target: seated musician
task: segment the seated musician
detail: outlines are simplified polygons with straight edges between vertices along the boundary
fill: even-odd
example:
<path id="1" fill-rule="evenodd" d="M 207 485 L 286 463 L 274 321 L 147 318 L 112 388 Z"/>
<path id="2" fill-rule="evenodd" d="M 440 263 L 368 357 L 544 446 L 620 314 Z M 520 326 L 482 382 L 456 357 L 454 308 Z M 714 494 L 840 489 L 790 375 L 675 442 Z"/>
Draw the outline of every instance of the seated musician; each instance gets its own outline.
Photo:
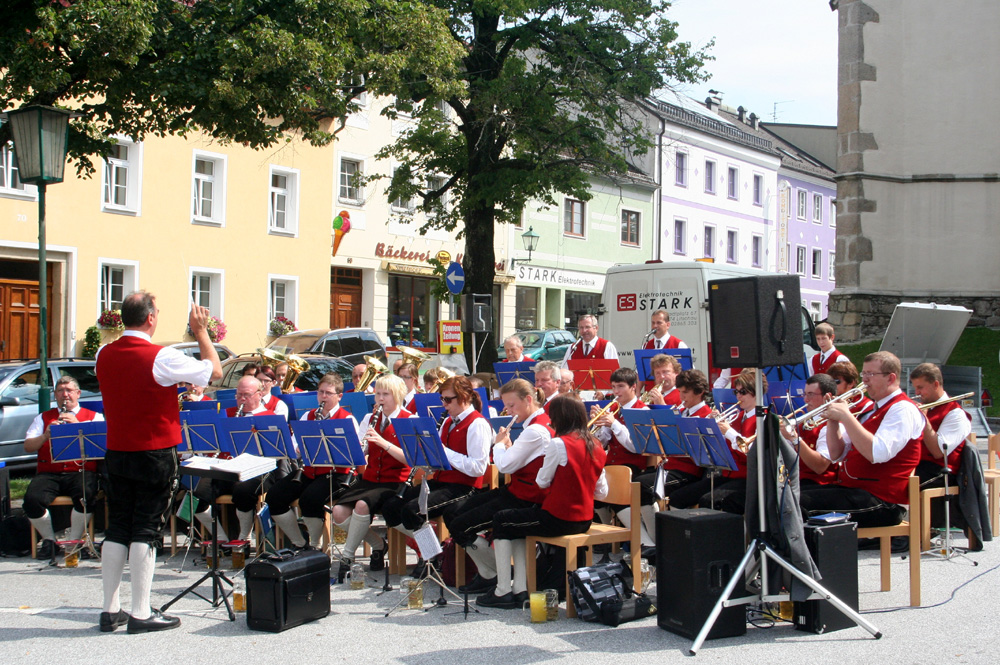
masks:
<path id="1" fill-rule="evenodd" d="M 416 413 L 415 408 L 415 397 L 418 393 L 419 378 L 417 366 L 412 363 L 404 363 L 393 373 L 403 380 L 406 388 L 406 394 L 403 401 L 404 408 L 411 413 Z"/>
<path id="2" fill-rule="evenodd" d="M 859 422 L 846 405 L 839 403 L 831 404 L 824 413 L 830 422 L 827 427 L 827 443 L 831 459 L 841 464 L 837 483 L 802 489 L 800 503 L 804 517 L 833 511 L 849 513 L 859 527 L 890 526 L 899 524 L 905 512 L 902 504 L 908 504 L 908 478 L 916 468 L 920 459 L 925 421 L 917 406 L 900 390 L 899 379 L 901 367 L 898 358 L 892 353 L 880 351 L 865 357 L 861 376 L 877 409 L 863 422 Z"/>
<path id="3" fill-rule="evenodd" d="M 669 498 L 674 506 L 673 493 L 701 479 L 704 471 L 689 456 L 685 456 L 668 456 L 656 469 L 642 473 L 636 479 L 643 488 L 644 492 L 654 493 L 658 474 L 665 474 L 662 483 L 663 498 Z M 710 417 L 712 409 L 703 401 L 708 389 L 708 382 L 704 374 L 698 370 L 678 371 L 673 379 L 673 390 L 668 391 L 669 396 L 676 393 L 680 400 L 678 406 L 680 410 L 679 415 L 686 417 Z M 654 357 L 652 364 L 663 357 L 670 360 L 656 366 L 656 378 L 662 385 L 666 371 L 672 374 L 675 368 L 679 368 L 679 364 L 673 356 L 659 355 Z M 657 399 L 664 400 L 654 389 L 651 401 L 655 404 Z"/>
<path id="4" fill-rule="evenodd" d="M 430 490 L 426 503 L 427 515 L 421 514 L 419 504 L 420 487 L 407 486 L 402 495 L 394 495 L 387 499 L 382 507 L 382 513 L 387 525 L 409 536 L 424 525 L 426 519 L 444 518 L 446 523 L 460 502 L 481 488 L 488 464 L 493 432 L 488 420 L 482 416 L 480 399 L 467 377 L 451 377 L 442 384 L 440 391 L 442 401 L 448 416 L 441 425 L 439 434 L 452 469 L 437 471 L 431 480 L 424 479 Z"/>
<path id="5" fill-rule="evenodd" d="M 258 371 L 262 368 L 261 364 L 254 362 L 255 363 L 250 363 L 243 367 L 241 371 L 241 376 L 248 376 L 255 377 Z"/>
<path id="6" fill-rule="evenodd" d="M 542 391 L 544 400 L 542 406 L 547 412 L 550 402 L 558 394 L 561 378 L 561 371 L 558 365 L 552 361 L 540 361 L 534 367 L 534 383 L 535 387 Z"/>
<path id="7" fill-rule="evenodd" d="M 390 419 L 411 417 L 411 413 L 401 407 L 406 391 L 404 381 L 396 375 L 382 375 L 374 381 L 375 397 L 375 411 L 363 418 L 358 428 L 358 435 L 367 451 L 367 464 L 361 479 L 342 494 L 333 508 L 332 519 L 335 525 L 347 533 L 339 568 L 338 579 L 343 582 L 362 541 L 368 542 L 372 548 L 370 567 L 374 571 L 383 570 L 387 545 L 384 539 L 371 530 L 372 515 L 381 513 L 384 502 L 394 495 L 409 476 L 410 470 Z"/>
<path id="8" fill-rule="evenodd" d="M 37 551 L 38 559 L 53 559 L 59 548 L 55 540 L 54 530 L 48 507 L 57 496 L 71 496 L 73 503 L 68 540 L 81 540 L 91 515 L 98 488 L 97 462 L 56 462 L 52 460 L 51 425 L 56 424 L 105 420 L 102 414 L 80 407 L 79 402 L 81 391 L 76 380 L 70 376 L 61 376 L 56 383 L 54 393 L 55 401 L 59 406 L 35 416 L 26 433 L 24 448 L 27 453 L 37 453 L 37 472 L 30 482 L 24 496 L 23 507 L 26 515 L 42 539 L 42 545 Z"/>
<path id="9" fill-rule="evenodd" d="M 276 481 L 267 493 L 266 500 L 274 523 L 284 532 L 294 547 L 301 549 L 307 545 L 300 531 L 297 518 L 290 506 L 298 498 L 300 511 L 308 532 L 310 546 L 318 548 L 324 531 L 326 504 L 331 500 L 331 495 L 348 486 L 354 480 L 355 472 L 351 467 L 310 466 L 305 464 L 300 473 L 292 473 Z M 347 419 L 353 431 L 357 431 L 358 424 L 350 412 L 338 406 L 344 391 L 344 383 L 339 375 L 331 373 L 321 377 L 317 390 L 318 407 L 303 414 L 300 420 Z"/>
<path id="10" fill-rule="evenodd" d="M 289 366 L 288 362 L 282 361 L 275 366 L 274 370 L 276 381 L 276 386 L 283 387 L 289 370 Z M 289 392 L 303 392 L 302 389 L 292 385 Z"/>
<path id="11" fill-rule="evenodd" d="M 424 393 L 435 393 L 440 392 L 441 387 L 445 380 L 454 376 L 455 373 L 443 367 L 437 367 L 429 369 L 425 372 L 422 378 L 424 385 Z"/>
<path id="12" fill-rule="evenodd" d="M 523 352 L 523 342 L 519 335 L 512 335 L 505 339 L 503 345 L 505 356 L 500 362 L 530 362 L 535 360 L 529 356 L 526 356 Z"/>
<path id="13" fill-rule="evenodd" d="M 506 411 L 513 416 L 511 422 L 521 424 L 524 428 L 517 440 L 512 442 L 509 433 L 510 425 L 501 428 L 493 442 L 493 457 L 498 473 L 511 474 L 510 483 L 500 488 L 471 495 L 457 506 L 449 515 L 446 524 L 455 543 L 465 548 L 477 566 L 478 573 L 470 583 L 459 588 L 460 592 L 479 594 L 492 591 L 496 584 L 496 561 L 489 543 L 482 534 L 492 528 L 494 514 L 501 510 L 532 507 L 541 504 L 547 492 L 536 484 L 537 471 L 541 468 L 545 443 L 552 435 L 548 417 L 540 407 L 536 389 L 524 379 L 513 379 L 500 389 Z"/>
<path id="14" fill-rule="evenodd" d="M 825 373 L 833 379 L 837 389 L 836 396 L 840 396 L 858 387 L 861 382 L 860 376 L 854 364 L 848 361 L 835 362 Z M 875 403 L 866 395 L 858 399 L 852 400 L 849 410 L 861 422 L 875 410 Z"/>
<path id="15" fill-rule="evenodd" d="M 606 453 L 587 427 L 588 417 L 583 403 L 575 395 L 561 395 L 553 400 L 549 413 L 555 436 L 545 444 L 542 466 L 536 476 L 536 485 L 549 491 L 539 507 L 503 510 L 496 513 L 493 519 L 493 527 L 497 582 L 495 589 L 476 598 L 477 605 L 507 609 L 519 609 L 527 598 L 527 556 L 525 538 L 529 536 L 554 536 L 580 534 L 588 531 L 593 521 L 594 500 L 606 498 L 608 491 L 604 470 Z M 513 557 L 513 573 L 509 563 Z"/>
<path id="16" fill-rule="evenodd" d="M 654 375 L 653 384 L 644 396 L 644 402 L 649 405 L 662 405 L 673 406 L 681 404 L 681 396 L 675 385 L 677 376 L 682 370 L 679 361 L 673 356 L 665 354 L 659 354 L 650 359 L 650 367 Z"/>
<path id="17" fill-rule="evenodd" d="M 367 368 L 366 364 L 362 363 L 354 366 L 352 373 L 352 382 L 354 387 L 351 392 L 358 392 L 357 387 L 365 373 Z M 374 394 L 374 381 L 368 385 L 364 391 L 365 394 Z"/>
<path id="18" fill-rule="evenodd" d="M 206 386 L 199 386 L 185 382 L 179 382 L 178 386 L 185 389 L 185 393 L 180 394 L 182 401 L 198 402 L 201 401 L 209 401 L 212 399 L 204 393 Z"/>
<path id="19" fill-rule="evenodd" d="M 468 377 L 474 390 L 478 390 L 478 388 L 483 388 L 489 391 L 488 386 L 480 376 L 473 375 Z M 488 418 L 495 418 L 499 416 L 496 410 L 492 405 L 487 407 L 489 413 Z"/>
<path id="20" fill-rule="evenodd" d="M 639 377 L 634 369 L 626 367 L 615 370 L 612 374 L 610 380 L 613 395 L 619 407 L 613 415 L 609 412 L 598 418 L 593 425 L 600 428 L 596 432 L 596 437 L 607 449 L 607 465 L 627 465 L 632 471 L 632 477 L 636 478 L 645 472 L 648 462 L 646 454 L 637 451 L 629 429 L 625 424 L 624 409 L 642 409 L 649 408 L 635 395 Z M 652 536 L 655 532 L 655 497 L 651 488 L 642 487 L 641 492 L 641 542 L 643 549 L 643 557 L 652 556 L 655 543 Z M 624 526 L 629 527 L 635 516 L 631 515 L 629 506 L 609 506 Z M 591 419 L 601 411 L 596 405 L 591 408 Z"/>
<path id="21" fill-rule="evenodd" d="M 800 422 L 792 432 L 781 428 L 781 434 L 797 448 L 799 455 L 799 482 L 800 488 L 829 484 L 837 480 L 837 465 L 830 461 L 826 438 L 826 420 L 818 426 L 813 426 L 808 422 Z M 811 375 L 807 380 L 803 395 L 805 405 L 803 413 L 808 413 L 818 409 L 833 399 L 837 387 L 833 379 L 827 374 L 820 373 Z M 821 413 L 820 418 L 826 418 Z"/>
<path id="22" fill-rule="evenodd" d="M 971 418 L 962 408 L 960 402 L 956 400 L 927 409 L 922 406 L 926 420 L 921 451 L 921 458 L 916 471 L 921 480 L 921 487 L 944 487 L 945 457 L 947 450 L 947 473 L 951 474 L 949 485 L 957 486 L 955 475 L 960 468 L 962 450 L 971 431 Z M 929 405 L 949 398 L 942 386 L 943 379 L 939 367 L 932 363 L 922 363 L 911 371 L 910 380 L 915 393 L 920 399 L 922 405 Z"/>
<path id="23" fill-rule="evenodd" d="M 288 421 L 289 416 L 289 412 L 287 404 L 276 395 L 272 394 L 272 388 L 277 385 L 280 385 L 274 370 L 269 367 L 262 367 L 255 375 L 257 379 L 261 382 L 262 398 L 261 403 L 265 409 L 282 416 Z"/>
<path id="24" fill-rule="evenodd" d="M 575 392 L 574 376 L 573 372 L 567 368 L 562 368 L 560 371 L 560 377 L 558 391 L 559 394 L 566 394 Z"/>
<path id="25" fill-rule="evenodd" d="M 226 481 L 201 478 L 194 491 L 194 496 L 200 500 L 199 510 L 194 516 L 210 531 L 212 524 L 212 507 L 218 497 L 227 494 L 231 495 L 239 523 L 239 531 L 235 541 L 249 541 L 254 524 L 255 513 L 259 497 L 267 491 L 278 476 L 288 472 L 288 467 L 284 464 L 284 468 L 244 481 Z M 238 383 L 236 390 L 236 399 L 237 405 L 226 410 L 226 417 L 241 417 L 271 415 L 278 415 L 264 407 L 262 400 L 261 382 L 253 376 L 243 376 Z"/>

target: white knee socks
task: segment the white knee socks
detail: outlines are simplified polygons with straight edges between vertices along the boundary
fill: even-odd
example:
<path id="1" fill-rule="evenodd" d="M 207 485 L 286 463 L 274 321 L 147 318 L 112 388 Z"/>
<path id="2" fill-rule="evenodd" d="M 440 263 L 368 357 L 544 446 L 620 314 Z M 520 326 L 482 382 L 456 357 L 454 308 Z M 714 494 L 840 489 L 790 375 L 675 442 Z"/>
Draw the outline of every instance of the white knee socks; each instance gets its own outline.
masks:
<path id="1" fill-rule="evenodd" d="M 512 580 L 511 573 L 512 541 L 499 539 L 495 539 L 493 543 L 496 563 L 497 579 L 497 584 L 495 592 L 495 596 L 503 596 L 511 591 Z"/>
<path id="2" fill-rule="evenodd" d="M 303 547 L 306 543 L 300 531 L 297 518 L 294 511 L 290 510 L 280 514 L 272 514 L 272 518 L 274 522 L 282 531 L 292 544 L 297 547 Z M 242 519 L 241 521 L 241 533 L 243 529 Z"/>
<path id="3" fill-rule="evenodd" d="M 103 612 L 115 613 L 120 610 L 120 585 L 129 549 L 125 545 L 115 542 L 105 541 L 101 551 L 102 584 L 103 588 Z"/>
<path id="4" fill-rule="evenodd" d="M 132 542 L 129 549 L 129 563 L 131 579 L 131 615 L 137 619 L 148 619 L 151 615 L 150 595 L 156 557 L 155 549 L 147 543 Z"/>
<path id="5" fill-rule="evenodd" d="M 42 516 L 37 518 L 31 518 L 30 521 L 39 535 L 44 540 L 50 540 L 54 541 L 55 537 L 50 514 L 47 509 Z"/>
<path id="6" fill-rule="evenodd" d="M 321 542 L 325 527 L 325 520 L 321 518 L 307 517 L 303 517 L 303 521 L 306 525 L 309 536 L 309 544 L 313 547 L 319 547 Z"/>
<path id="7" fill-rule="evenodd" d="M 71 511 L 71 526 L 68 539 L 72 541 L 81 540 L 90 518 L 89 514 L 79 512 L 75 509 Z"/>
<path id="8" fill-rule="evenodd" d="M 353 561 L 356 555 L 357 549 L 369 530 L 371 523 L 371 515 L 359 515 L 355 513 L 351 517 L 347 531 L 347 535 L 343 550 L 344 557 Z"/>
<path id="9" fill-rule="evenodd" d="M 522 593 L 527 591 L 526 541 L 524 538 L 511 541 L 513 562 L 513 575 L 512 590 L 514 594 Z"/>
<path id="10" fill-rule="evenodd" d="M 466 550 L 476 565 L 481 578 L 490 579 L 497 577 L 497 566 L 493 551 L 488 541 L 483 536 L 478 536 L 475 542 Z"/>
<path id="11" fill-rule="evenodd" d="M 644 529 L 642 546 L 651 546 L 655 545 L 655 518 L 658 508 L 655 504 L 641 506 L 640 510 Z M 645 539 L 650 539 L 647 543 Z"/>
<path id="12" fill-rule="evenodd" d="M 618 520 L 627 528 L 631 528 L 631 523 L 632 517 L 630 508 L 625 508 L 617 513 Z M 655 544 L 646 529 L 643 522 L 640 527 L 640 531 L 641 545 L 646 546 L 652 546 Z"/>
<path id="13" fill-rule="evenodd" d="M 240 531 L 238 536 L 238 540 L 248 540 L 252 531 L 253 531 L 255 514 L 253 511 L 244 511 L 238 510 L 236 511 L 240 527 Z"/>
<path id="14" fill-rule="evenodd" d="M 210 507 L 209 509 L 201 512 L 197 512 L 195 516 L 199 523 L 205 527 L 206 535 L 210 537 L 212 532 L 212 525 L 213 521 L 212 516 L 212 508 Z"/>

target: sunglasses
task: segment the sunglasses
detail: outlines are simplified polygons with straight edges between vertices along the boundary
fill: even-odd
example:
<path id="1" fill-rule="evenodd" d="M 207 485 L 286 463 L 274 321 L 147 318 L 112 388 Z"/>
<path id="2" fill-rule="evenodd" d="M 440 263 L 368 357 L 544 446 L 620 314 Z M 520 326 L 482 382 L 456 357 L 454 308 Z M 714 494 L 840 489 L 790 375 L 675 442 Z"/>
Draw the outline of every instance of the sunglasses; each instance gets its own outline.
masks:
<path id="1" fill-rule="evenodd" d="M 441 395 L 441 399 L 444 404 L 450 404 L 450 403 L 459 398 L 456 396 L 447 396 Z"/>
<path id="2" fill-rule="evenodd" d="M 736 395 L 742 396 L 747 395 L 751 395 L 752 393 L 751 391 L 742 389 L 738 389 L 734 391 Z"/>

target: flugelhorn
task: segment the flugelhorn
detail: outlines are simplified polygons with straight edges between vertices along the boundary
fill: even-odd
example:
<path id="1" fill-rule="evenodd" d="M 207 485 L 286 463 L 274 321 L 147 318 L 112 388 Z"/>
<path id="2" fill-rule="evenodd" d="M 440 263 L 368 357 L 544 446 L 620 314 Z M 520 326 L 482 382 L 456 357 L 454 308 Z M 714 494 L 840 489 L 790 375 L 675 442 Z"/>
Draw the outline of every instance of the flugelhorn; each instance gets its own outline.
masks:
<path id="1" fill-rule="evenodd" d="M 730 424 L 736 420 L 742 410 L 738 403 L 736 403 L 721 412 L 715 411 L 711 415 L 717 422 L 722 423 Z"/>
<path id="2" fill-rule="evenodd" d="M 975 392 L 969 392 L 964 394 L 952 397 L 945 398 L 925 404 L 919 404 L 918 408 L 922 411 L 928 410 L 945 404 L 966 399 L 974 396 Z"/>
<path id="3" fill-rule="evenodd" d="M 651 392 L 654 390 L 658 390 L 662 394 L 666 386 L 667 380 L 665 380 L 659 384 L 655 385 L 654 388 L 644 392 L 640 397 L 641 402 L 648 404 L 651 397 Z"/>
<path id="4" fill-rule="evenodd" d="M 587 427 L 591 432 L 591 434 L 596 434 L 598 428 L 594 424 L 606 415 L 615 415 L 621 409 L 621 405 L 616 401 L 614 400 L 601 409 L 587 422 Z"/>

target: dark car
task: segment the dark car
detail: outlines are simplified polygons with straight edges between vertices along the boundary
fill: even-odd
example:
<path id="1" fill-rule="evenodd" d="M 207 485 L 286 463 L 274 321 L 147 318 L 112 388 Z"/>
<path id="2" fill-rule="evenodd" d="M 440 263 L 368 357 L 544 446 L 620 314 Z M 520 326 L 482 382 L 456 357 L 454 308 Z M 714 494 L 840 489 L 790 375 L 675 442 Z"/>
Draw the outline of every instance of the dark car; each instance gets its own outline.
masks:
<path id="1" fill-rule="evenodd" d="M 375 331 L 369 328 L 344 328 L 335 330 L 329 329 L 318 329 L 299 331 L 281 336 L 268 344 L 268 348 L 283 353 L 300 355 L 308 353 L 323 354 L 342 358 L 352 365 L 362 364 L 366 355 L 373 356 L 383 363 L 387 363 L 387 356 L 384 344 Z"/>
<path id="2" fill-rule="evenodd" d="M 316 390 L 321 377 L 328 373 L 334 373 L 340 375 L 345 382 L 351 382 L 353 365 L 340 358 L 316 354 L 295 354 L 310 364 L 310 368 L 297 378 L 294 386 L 304 391 L 311 391 Z M 261 357 L 257 352 L 235 356 L 222 363 L 223 376 L 220 380 L 212 384 L 213 388 L 235 389 L 245 367 L 252 363 L 261 363 Z"/>
<path id="3" fill-rule="evenodd" d="M 562 361 L 567 349 L 575 342 L 575 337 L 567 330 L 554 329 L 550 330 L 531 330 L 519 331 L 515 333 L 522 341 L 524 348 L 524 354 L 535 360 L 543 360 Z M 506 358 L 502 344 L 498 349 L 498 354 L 501 359 Z"/>
<path id="4" fill-rule="evenodd" d="M 163 346 L 168 346 L 177 349 L 188 356 L 200 361 L 201 357 L 199 344 L 196 342 L 179 342 L 175 343 L 164 343 Z M 235 355 L 228 347 L 219 343 L 214 343 L 214 346 L 221 362 L 222 362 Z"/>

